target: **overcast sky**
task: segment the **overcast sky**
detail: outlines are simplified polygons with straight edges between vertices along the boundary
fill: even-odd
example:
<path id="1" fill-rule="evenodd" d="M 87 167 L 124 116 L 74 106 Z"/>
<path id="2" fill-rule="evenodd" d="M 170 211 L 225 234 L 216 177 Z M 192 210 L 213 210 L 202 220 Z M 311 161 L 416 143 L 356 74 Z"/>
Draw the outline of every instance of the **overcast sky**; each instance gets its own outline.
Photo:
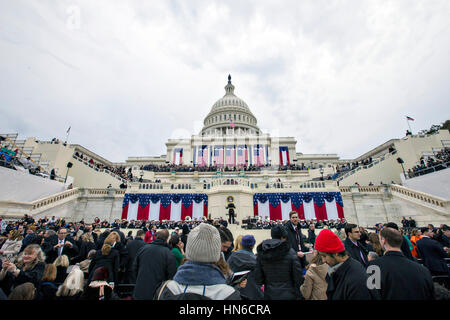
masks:
<path id="1" fill-rule="evenodd" d="M 402 138 L 407 128 L 406 114 L 415 119 L 411 124 L 413 133 L 450 119 L 450 1 L 413 1 L 318 1 L 192 1 L 34 0 L 1 0 L 0 5 L 0 133 L 18 132 L 21 137 L 35 137 L 40 140 L 65 139 L 67 129 L 71 126 L 69 143 L 79 144 L 112 161 L 123 162 L 130 156 L 158 156 L 165 153 L 165 143 L 168 138 L 187 137 L 201 130 L 203 120 L 215 102 L 223 96 L 228 74 L 232 75 L 236 95 L 246 101 L 262 130 L 276 136 L 291 136 L 297 139 L 297 153 L 337 153 L 342 159 L 352 159 L 393 138 Z"/>

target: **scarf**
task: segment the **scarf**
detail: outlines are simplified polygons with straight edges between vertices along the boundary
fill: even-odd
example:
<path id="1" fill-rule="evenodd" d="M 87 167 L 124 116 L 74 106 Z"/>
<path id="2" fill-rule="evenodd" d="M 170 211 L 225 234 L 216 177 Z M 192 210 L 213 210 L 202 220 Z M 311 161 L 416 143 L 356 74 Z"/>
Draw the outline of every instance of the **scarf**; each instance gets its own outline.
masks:
<path id="1" fill-rule="evenodd" d="M 213 264 L 207 263 L 202 263 L 187 261 L 182 265 L 178 268 L 177 272 L 174 277 L 173 280 L 181 284 L 190 285 L 207 285 L 226 284 L 226 279 L 219 267 Z"/>

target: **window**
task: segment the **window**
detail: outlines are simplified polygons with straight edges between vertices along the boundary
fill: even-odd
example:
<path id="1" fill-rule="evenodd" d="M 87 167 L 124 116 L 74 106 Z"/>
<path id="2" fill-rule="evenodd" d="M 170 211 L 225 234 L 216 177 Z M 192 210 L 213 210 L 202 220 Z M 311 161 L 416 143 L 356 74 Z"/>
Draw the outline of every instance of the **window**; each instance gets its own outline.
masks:
<path id="1" fill-rule="evenodd" d="M 236 120 L 236 114 L 234 114 L 234 120 Z"/>
<path id="2" fill-rule="evenodd" d="M 241 120 L 241 115 L 239 114 L 238 116 L 238 120 Z"/>

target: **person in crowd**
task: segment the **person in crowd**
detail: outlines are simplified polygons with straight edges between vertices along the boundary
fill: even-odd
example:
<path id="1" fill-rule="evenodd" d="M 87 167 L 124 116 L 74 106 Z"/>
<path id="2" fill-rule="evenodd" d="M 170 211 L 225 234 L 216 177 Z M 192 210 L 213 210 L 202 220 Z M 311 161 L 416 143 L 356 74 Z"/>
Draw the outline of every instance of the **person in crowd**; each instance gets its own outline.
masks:
<path id="1" fill-rule="evenodd" d="M 85 280 L 86 279 L 88 279 L 89 275 L 89 267 L 92 260 L 96 254 L 97 251 L 94 249 L 92 249 L 88 254 L 86 259 L 78 263 L 79 266 L 82 271 L 83 271 Z"/>
<path id="2" fill-rule="evenodd" d="M 449 268 L 445 260 L 447 253 L 439 242 L 433 239 L 433 230 L 428 227 L 421 228 L 422 238 L 417 243 L 417 247 L 420 258 L 422 258 L 425 266 L 426 266 L 433 276 L 446 275 L 450 275 Z"/>
<path id="3" fill-rule="evenodd" d="M 232 245 L 232 238 L 230 238 L 228 233 L 227 233 L 221 228 L 218 229 L 221 240 L 221 254 L 225 261 L 228 259 L 232 252 L 232 249 L 230 249 Z"/>
<path id="4" fill-rule="evenodd" d="M 32 225 L 33 226 L 29 226 L 26 231 L 26 234 L 22 241 L 22 246 L 20 250 L 21 253 L 29 244 L 35 243 L 34 242 L 35 237 L 36 239 L 36 232 L 35 234 L 36 228 L 36 227 Z"/>
<path id="5" fill-rule="evenodd" d="M 187 245 L 187 240 L 190 229 L 188 225 L 187 224 L 183 224 L 182 227 L 181 241 L 183 242 L 184 246 L 185 249 Z"/>
<path id="6" fill-rule="evenodd" d="M 310 263 L 307 268 L 304 281 L 300 288 L 301 293 L 304 299 L 309 300 L 327 300 L 327 294 L 326 294 L 328 283 L 327 285 L 326 277 L 328 270 L 328 265 L 322 261 L 321 257 L 315 249 L 313 252 L 313 257 Z"/>
<path id="7" fill-rule="evenodd" d="M 240 292 L 242 299 L 255 300 L 261 300 L 265 297 L 260 287 L 256 283 L 255 275 L 256 261 L 256 257 L 253 251 L 256 241 L 253 235 L 246 235 L 244 236 L 239 236 L 237 239 L 241 238 L 241 242 L 235 248 L 239 247 L 240 249 L 233 252 L 227 261 L 228 264 L 233 273 L 239 272 L 250 271 L 245 277 L 247 282 L 244 288 L 238 288 Z"/>
<path id="8" fill-rule="evenodd" d="M 126 270 L 126 275 L 124 279 L 125 284 L 126 283 L 135 284 L 136 282 L 135 274 L 133 271 L 133 265 L 135 261 L 137 253 L 141 247 L 145 246 L 146 242 L 144 241 L 145 235 L 145 231 L 141 229 L 136 232 L 136 237 L 131 241 L 127 244 L 126 248 L 128 252 L 128 264 Z"/>
<path id="9" fill-rule="evenodd" d="M 445 248 L 450 248 L 450 228 L 448 225 L 444 224 L 441 229 L 442 231 L 442 235 L 440 241 L 441 245 Z"/>
<path id="10" fill-rule="evenodd" d="M 419 258 L 419 254 L 417 250 L 417 241 L 418 241 L 422 238 L 422 234 L 420 230 L 415 228 L 416 229 L 412 229 L 410 240 L 412 244 L 413 248 L 411 251 L 412 256 L 413 256 L 418 259 Z"/>
<path id="11" fill-rule="evenodd" d="M 14 288 L 14 289 L 11 293 L 8 298 L 10 300 L 34 300 L 35 296 L 36 288 L 34 284 L 30 282 L 26 282 Z"/>
<path id="12" fill-rule="evenodd" d="M 220 300 L 240 300 L 240 296 L 239 291 L 227 284 L 225 276 L 223 272 L 218 265 L 221 255 L 221 249 L 222 245 L 219 230 L 215 227 L 205 223 L 202 223 L 189 232 L 186 250 L 186 262 L 178 268 L 173 280 L 165 281 L 156 291 L 154 296 L 155 300 L 166 300 L 177 299 L 181 296 L 186 300 L 201 300 L 205 299 Z"/>
<path id="13" fill-rule="evenodd" d="M 309 226 L 308 233 L 308 237 L 307 239 L 309 243 L 313 246 L 314 246 L 315 241 L 316 237 L 315 230 L 316 229 L 314 224 L 312 224 Z"/>
<path id="14" fill-rule="evenodd" d="M 378 266 L 381 273 L 380 285 L 378 289 L 382 300 L 434 300 L 434 290 L 433 283 L 430 272 L 423 266 L 406 258 L 401 251 L 401 244 L 404 238 L 399 231 L 389 227 L 382 229 L 379 236 L 381 245 L 386 252 L 384 256 L 370 262 L 368 266 Z"/>
<path id="15" fill-rule="evenodd" d="M 95 301 L 104 300 L 119 300 L 119 297 L 115 294 L 114 289 L 114 285 L 107 282 L 108 278 L 109 278 L 108 271 L 105 267 L 100 267 L 95 270 L 93 275 L 92 280 L 86 288 L 81 296 L 81 300 L 91 300 Z"/>
<path id="16" fill-rule="evenodd" d="M 228 228 L 228 223 L 226 220 L 222 220 L 219 224 L 219 229 L 221 233 L 221 239 L 223 239 L 222 235 L 222 231 L 226 236 L 229 240 L 230 242 L 228 245 L 228 240 L 225 244 L 223 241 L 223 243 L 227 248 L 228 249 L 224 250 L 225 247 L 223 245 L 222 251 L 224 255 L 224 260 L 226 261 L 229 257 L 231 255 L 232 251 L 234 248 L 234 237 L 232 233 Z"/>
<path id="17" fill-rule="evenodd" d="M 409 259 L 410 260 L 417 262 L 417 261 L 412 255 L 407 242 L 406 241 L 402 241 L 401 246 L 402 253 L 406 256 L 405 257 Z M 397 224 L 392 222 L 387 222 L 389 223 L 384 224 L 384 227 L 389 227 L 399 231 L 398 225 Z"/>
<path id="18" fill-rule="evenodd" d="M 167 229 L 159 231 L 156 235 L 156 239 L 149 244 L 142 247 L 137 253 L 134 265 L 134 270 L 136 278 L 136 285 L 132 295 L 135 300 L 151 300 L 153 297 L 156 289 L 157 289 L 161 282 L 172 279 L 176 272 L 176 260 L 168 245 L 169 233 Z"/>
<path id="19" fill-rule="evenodd" d="M 70 262 L 70 259 L 78 255 L 79 250 L 78 246 L 74 242 L 72 238 L 68 236 L 68 232 L 67 228 L 60 228 L 57 233 L 57 239 L 53 238 L 47 238 L 50 242 L 50 246 L 47 246 L 47 248 L 51 247 L 51 250 L 46 251 L 47 257 L 47 263 L 53 263 L 56 259 L 58 257 L 62 255 L 67 255 Z"/>
<path id="20" fill-rule="evenodd" d="M 96 246 L 92 232 L 88 232 L 81 235 L 81 242 L 79 246 L 79 252 L 77 256 L 73 258 L 71 262 L 74 263 L 78 263 L 82 261 L 87 259 L 87 256 L 90 251 L 96 249 Z"/>
<path id="21" fill-rule="evenodd" d="M 124 277 L 125 275 L 129 257 L 128 256 L 128 252 L 126 248 L 126 246 L 122 241 L 120 235 L 117 231 L 112 231 L 105 240 L 105 244 L 107 242 L 112 244 L 111 246 L 112 250 L 117 252 L 119 256 L 119 269 L 117 270 L 117 274 L 118 278 L 116 280 L 120 282 Z"/>
<path id="22" fill-rule="evenodd" d="M 276 225 L 271 230 L 271 235 L 272 239 L 265 240 L 257 246 L 257 262 L 255 270 L 255 277 L 257 285 L 264 285 L 264 299 L 271 300 L 297 300 L 301 299 L 300 286 L 303 282 L 302 268 L 296 252 L 288 241 L 288 228 L 281 225 Z"/>
<path id="23" fill-rule="evenodd" d="M 1 247 L 0 252 L 0 260 L 7 259 L 11 262 L 14 262 L 18 255 L 22 246 L 22 240 L 23 238 L 17 230 L 11 230 L 7 235 L 7 239 L 3 244 Z"/>
<path id="24" fill-rule="evenodd" d="M 367 268 L 368 260 L 367 256 L 368 252 L 365 246 L 360 241 L 360 230 L 357 225 L 353 224 L 347 224 L 345 227 L 345 232 L 347 237 L 344 242 L 345 250 L 349 255 L 351 257 L 362 264 L 362 265 Z"/>
<path id="25" fill-rule="evenodd" d="M 368 255 L 368 262 L 372 261 L 380 257 L 379 256 L 377 253 L 378 252 L 373 251 L 369 251 L 367 257 Z"/>
<path id="26" fill-rule="evenodd" d="M 149 244 L 149 243 L 153 242 L 156 238 L 157 229 L 156 225 L 152 225 L 150 230 L 146 232 L 144 241 Z"/>
<path id="27" fill-rule="evenodd" d="M 379 236 L 375 233 L 371 232 L 373 233 L 369 233 L 368 238 L 369 245 L 368 243 L 368 250 L 370 254 L 370 252 L 374 252 L 378 255 L 376 256 L 382 256 L 383 254 L 383 250 L 379 240 Z"/>
<path id="28" fill-rule="evenodd" d="M 58 289 L 56 293 L 56 300 L 79 300 L 83 293 L 84 281 L 84 274 L 76 264 L 66 278 L 64 282 Z"/>
<path id="29" fill-rule="evenodd" d="M 39 245 L 35 244 L 31 244 L 25 248 L 22 255 L 19 255 L 15 263 L 13 263 L 6 259 L 2 262 L 2 269 L 0 272 L 0 286 L 7 295 L 11 292 L 11 289 L 23 283 L 30 282 L 37 286 L 41 280 L 45 267 L 45 256 Z"/>
<path id="30" fill-rule="evenodd" d="M 69 259 L 67 255 L 60 255 L 53 263 L 57 269 L 57 273 L 55 281 L 56 283 L 61 284 L 63 283 L 67 276 L 68 268 L 70 264 Z"/>
<path id="31" fill-rule="evenodd" d="M 180 238 L 181 237 L 177 234 L 173 234 L 170 239 L 169 242 L 169 246 L 175 258 L 176 262 L 176 268 L 178 269 L 179 266 L 184 262 L 185 256 L 184 249 L 184 245 Z"/>
<path id="32" fill-rule="evenodd" d="M 241 242 L 242 242 L 243 235 L 238 235 L 238 236 L 235 240 L 234 248 L 233 248 L 232 252 L 235 252 L 241 250 L 242 248 Z"/>
<path id="33" fill-rule="evenodd" d="M 343 229 L 342 228 L 339 224 L 338 226 L 337 224 L 335 234 L 337 235 L 340 240 L 344 242 L 346 238 L 345 232 L 341 230 Z"/>
<path id="34" fill-rule="evenodd" d="M 304 241 L 304 235 L 303 237 L 299 223 L 298 213 L 292 210 L 289 214 L 290 219 L 284 226 L 287 232 L 287 241 L 292 249 L 296 252 L 296 255 L 298 258 L 302 269 L 306 268 L 307 262 L 305 255 L 306 252 L 309 252 L 309 249 L 305 246 Z"/>
<path id="35" fill-rule="evenodd" d="M 346 251 L 343 243 L 331 230 L 325 229 L 317 235 L 315 248 L 319 253 L 323 262 L 329 266 L 327 278 L 327 294 L 328 300 L 372 300 L 378 298 L 377 294 L 367 287 L 367 281 L 368 277 L 365 269 L 362 264 L 351 257 Z M 356 227 L 358 231 L 360 230 Z"/>
<path id="36" fill-rule="evenodd" d="M 37 295 L 39 300 L 53 300 L 55 299 L 58 288 L 55 283 L 57 272 L 57 267 L 53 264 L 46 264 L 42 278 L 38 287 L 38 293 Z"/>
<path id="37" fill-rule="evenodd" d="M 87 281 L 89 284 L 92 279 L 94 272 L 97 268 L 104 267 L 108 270 L 108 283 L 119 283 L 118 274 L 120 266 L 120 254 L 118 250 L 114 250 L 115 245 L 117 245 L 117 241 L 119 237 L 117 233 L 113 236 L 111 232 L 111 236 L 109 236 L 104 240 L 102 248 L 96 252 L 89 265 L 88 273 L 89 275 Z"/>
<path id="38" fill-rule="evenodd" d="M 411 242 L 405 229 L 401 229 L 398 231 L 400 231 L 403 237 L 403 241 L 407 241 L 406 242 L 408 246 L 409 251 L 411 252 L 414 248 Z"/>

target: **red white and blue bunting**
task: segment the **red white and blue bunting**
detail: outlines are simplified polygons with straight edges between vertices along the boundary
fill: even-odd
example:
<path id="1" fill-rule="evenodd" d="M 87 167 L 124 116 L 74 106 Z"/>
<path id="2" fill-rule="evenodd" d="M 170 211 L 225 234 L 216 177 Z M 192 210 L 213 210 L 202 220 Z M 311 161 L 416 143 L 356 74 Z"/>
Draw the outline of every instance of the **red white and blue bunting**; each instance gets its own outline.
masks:
<path id="1" fill-rule="evenodd" d="M 184 221 L 187 216 L 194 220 L 200 220 L 204 217 L 207 217 L 208 196 L 205 194 L 125 194 L 122 209 L 122 219 L 130 220 L 149 220 L 160 221 L 164 220 L 177 221 Z"/>
<path id="2" fill-rule="evenodd" d="M 317 221 L 330 220 L 335 220 L 344 218 L 343 205 L 343 201 L 340 192 L 309 192 L 305 193 L 258 193 L 253 196 L 254 212 L 254 216 L 259 216 L 266 220 L 266 216 L 271 220 L 289 220 L 289 212 L 295 211 L 299 214 L 299 219 L 309 220 L 316 219 Z"/>

